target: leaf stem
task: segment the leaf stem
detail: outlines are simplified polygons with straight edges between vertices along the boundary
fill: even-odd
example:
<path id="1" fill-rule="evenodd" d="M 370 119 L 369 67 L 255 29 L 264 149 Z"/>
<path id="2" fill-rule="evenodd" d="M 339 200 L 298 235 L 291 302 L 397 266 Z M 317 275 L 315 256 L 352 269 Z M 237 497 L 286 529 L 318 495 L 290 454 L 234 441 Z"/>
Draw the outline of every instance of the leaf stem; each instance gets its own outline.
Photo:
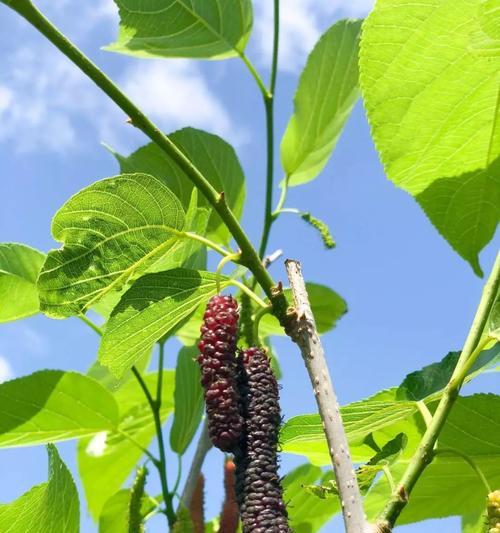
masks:
<path id="1" fill-rule="evenodd" d="M 100 336 L 102 337 L 104 333 L 103 329 L 96 325 L 96 324 L 83 314 L 81 314 L 77 317 L 81 320 L 95 332 Z"/>
<path id="2" fill-rule="evenodd" d="M 216 270 L 216 282 L 217 292 L 219 295 L 220 291 L 220 278 L 223 267 L 228 263 L 232 261 L 237 262 L 241 256 L 241 255 L 238 251 L 238 253 L 229 254 L 222 258 L 222 259 L 219 263 Z"/>
<path id="3" fill-rule="evenodd" d="M 259 342 L 259 328 L 260 322 L 263 316 L 272 312 L 272 306 L 266 306 L 266 307 L 259 309 L 255 314 L 253 320 L 254 321 L 253 328 L 253 338 L 255 342 Z"/>
<path id="4" fill-rule="evenodd" d="M 441 455 L 455 455 L 461 458 L 473 469 L 484 486 L 487 494 L 493 491 L 485 475 L 481 469 L 471 457 L 457 449 L 449 447 L 445 448 L 439 448 L 434 451 L 434 456 Z"/>
<path id="5" fill-rule="evenodd" d="M 239 281 L 235 279 L 231 279 L 228 283 L 232 285 L 237 287 L 244 292 L 256 303 L 263 308 L 267 308 L 268 304 L 261 299 L 255 292 L 244 284 Z"/>
<path id="6" fill-rule="evenodd" d="M 210 240 L 200 235 L 196 234 L 192 232 L 179 232 L 179 237 L 183 237 L 200 242 L 217 252 L 222 256 L 226 257 L 232 254 L 232 252 L 227 250 Z"/>
<path id="7" fill-rule="evenodd" d="M 264 99 L 270 96 L 270 94 L 263 81 L 261 77 L 252 63 L 246 55 L 243 52 L 239 54 L 242 60 L 246 66 L 248 70 L 256 82 L 261 92 Z"/>
<path id="8" fill-rule="evenodd" d="M 456 400 L 469 368 L 474 361 L 473 355 L 481 352 L 476 350 L 479 345 L 486 324 L 495 300 L 500 284 L 500 254 L 498 254 L 490 275 L 486 283 L 473 321 L 459 359 L 451 378 L 445 389 L 428 428 L 424 434 L 420 443 L 407 468 L 397 486 L 379 517 L 379 521 L 386 529 L 391 530 L 400 514 L 407 504 L 409 495 L 423 472 L 432 460 L 435 446 L 439 435 Z"/>
<path id="9" fill-rule="evenodd" d="M 212 185 L 177 145 L 154 124 L 103 72 L 34 6 L 29 0 L 0 0 L 17 12 L 49 40 L 102 90 L 129 117 L 132 124 L 139 129 L 155 143 L 159 148 L 173 159 L 186 174 L 188 178 L 202 193 L 222 219 L 237 243 L 242 253 L 242 264 L 250 270 L 274 305 L 275 313 L 284 320 L 286 308 L 286 300 L 282 292 L 275 290 L 275 284 L 271 276 L 264 267 L 258 254 L 234 214 L 225 201 L 223 192 L 217 191 Z M 260 78 L 247 58 L 242 57 L 258 82 Z"/>

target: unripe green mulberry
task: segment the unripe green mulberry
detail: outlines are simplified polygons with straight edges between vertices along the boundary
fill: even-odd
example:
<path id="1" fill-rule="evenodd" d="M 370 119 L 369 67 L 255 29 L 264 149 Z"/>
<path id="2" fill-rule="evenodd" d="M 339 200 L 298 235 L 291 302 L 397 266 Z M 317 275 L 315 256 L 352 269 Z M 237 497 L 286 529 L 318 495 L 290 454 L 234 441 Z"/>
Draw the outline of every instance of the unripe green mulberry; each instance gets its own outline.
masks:
<path id="1" fill-rule="evenodd" d="M 500 533 L 500 489 L 492 492 L 488 495 L 487 502 L 487 510 L 488 528 L 488 533 Z"/>
<path id="2" fill-rule="evenodd" d="M 240 391 L 243 415 L 245 420 L 245 430 L 239 446 L 235 453 L 236 471 L 236 491 L 244 533 L 289 533 L 286 508 L 283 499 L 283 493 L 278 472 L 278 460 L 277 456 L 278 436 L 281 420 L 279 401 L 279 388 L 270 366 L 270 361 L 265 351 L 259 348 L 249 348 L 241 353 L 238 361 L 240 368 Z"/>

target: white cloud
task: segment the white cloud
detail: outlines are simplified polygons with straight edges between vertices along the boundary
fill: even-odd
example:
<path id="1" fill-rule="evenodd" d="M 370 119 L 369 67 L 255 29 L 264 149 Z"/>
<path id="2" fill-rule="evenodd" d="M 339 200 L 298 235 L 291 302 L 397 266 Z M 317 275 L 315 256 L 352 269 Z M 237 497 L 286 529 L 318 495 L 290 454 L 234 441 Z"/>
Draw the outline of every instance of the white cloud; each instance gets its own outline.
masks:
<path id="1" fill-rule="evenodd" d="M 0 356 L 0 383 L 7 381 L 13 378 L 14 376 L 12 369 L 9 363 L 6 358 Z"/>
<path id="2" fill-rule="evenodd" d="M 198 65 L 192 61 L 179 59 L 169 61 L 153 60 L 143 61 L 134 65 L 124 76 L 122 86 L 133 101 L 138 103 L 140 108 L 156 120 L 160 121 L 160 126 L 167 131 L 188 125 L 206 129 L 226 137 L 231 129 L 231 121 L 223 105 L 211 91 L 202 74 Z"/>
<path id="3" fill-rule="evenodd" d="M 308 54 L 321 35 L 331 23 L 340 18 L 365 16 L 373 6 L 374 0 L 339 0 L 288 0 L 281 3 L 280 16 L 280 34 L 279 63 L 281 70 L 295 72 L 302 67 Z M 255 25 L 255 41 L 262 63 L 269 65 L 272 48 L 273 22 L 273 3 L 269 0 L 258 0 L 254 3 L 256 8 Z"/>

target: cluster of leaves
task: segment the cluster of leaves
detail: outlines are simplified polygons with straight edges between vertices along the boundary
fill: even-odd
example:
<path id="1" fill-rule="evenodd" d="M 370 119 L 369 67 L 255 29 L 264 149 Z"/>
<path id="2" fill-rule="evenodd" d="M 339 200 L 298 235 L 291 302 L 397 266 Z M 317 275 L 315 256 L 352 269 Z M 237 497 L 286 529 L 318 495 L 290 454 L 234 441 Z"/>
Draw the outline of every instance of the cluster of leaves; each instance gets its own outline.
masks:
<path id="1" fill-rule="evenodd" d="M 161 508 L 162 500 L 145 494 L 142 477 L 130 488 L 123 488 L 156 434 L 155 419 L 140 384 L 133 379 L 131 368 L 139 370 L 149 391 L 157 388 L 159 374 L 147 372 L 154 345 L 175 336 L 182 344 L 175 370 L 162 370 L 160 422 L 173 415 L 170 450 L 183 457 L 197 430 L 204 410 L 198 370 L 193 360 L 204 305 L 214 293 L 236 283 L 235 276 L 249 282 L 248 273 L 238 269 L 230 276 L 208 273 L 206 243 L 230 254 L 231 233 L 187 178 L 186 169 L 151 142 L 128 156 L 113 153 L 120 166 L 120 175 L 93 183 L 69 199 L 53 218 L 52 235 L 62 246 L 46 255 L 23 244 L 0 244 L 0 322 L 18 320 L 40 312 L 58 320 L 95 312 L 103 319 L 98 359 L 86 375 L 55 370 L 38 372 L 0 385 L 0 447 L 48 445 L 50 479 L 11 503 L 0 506 L 0 525 L 40 523 L 40 531 L 79 531 L 79 497 L 72 479 L 51 443 L 78 438 L 78 463 L 88 508 L 102 531 L 122 531 Z M 445 239 L 481 274 L 478 254 L 492 237 L 500 216 L 500 145 L 498 73 L 500 13 L 489 0 L 438 0 L 418 5 L 408 0 L 381 0 L 366 21 L 339 21 L 326 31 L 308 57 L 294 100 L 294 111 L 281 142 L 284 190 L 310 182 L 323 170 L 361 91 L 374 139 L 389 179 L 413 196 Z M 441 362 L 408 376 L 400 386 L 342 408 L 354 460 L 365 465 L 358 471 L 367 491 L 366 508 L 370 517 L 376 516 L 387 498 L 393 481 L 401 476 L 425 429 L 423 412 L 431 415 L 456 363 L 458 354 L 450 354 Z M 229 2 L 164 0 L 164 10 L 140 0 L 115 0 L 120 10 L 119 38 L 108 50 L 138 57 L 243 58 L 252 27 L 251 0 Z M 338 510 L 332 478 L 319 467 L 330 463 L 319 415 L 297 416 L 286 423 L 280 436 L 284 452 L 306 456 L 309 462 L 287 475 L 284 482 L 292 529 L 299 533 L 316 531 Z M 462 515 L 467 528 L 484 509 L 484 490 L 473 470 L 458 455 L 439 455 L 426 471 L 402 517 L 402 523 L 449 515 Z M 438 446 L 453 448 L 473 459 L 493 486 L 500 486 L 499 396 L 482 394 L 460 398 L 440 437 Z M 238 220 L 242 215 L 245 196 L 244 174 L 233 148 L 219 136 L 187 127 L 168 136 L 223 197 Z M 318 284 L 307 284 L 319 332 L 326 333 L 346 311 L 346 304 L 333 290 Z M 264 342 L 284 332 L 274 317 L 265 314 L 258 330 Z M 498 363 L 498 345 L 482 353 L 469 378 Z M 334 243 L 327 226 L 310 214 L 302 217 L 316 228 L 330 248 Z M 493 316 L 490 336 L 499 340 Z M 318 488 L 303 489 L 318 482 Z"/>

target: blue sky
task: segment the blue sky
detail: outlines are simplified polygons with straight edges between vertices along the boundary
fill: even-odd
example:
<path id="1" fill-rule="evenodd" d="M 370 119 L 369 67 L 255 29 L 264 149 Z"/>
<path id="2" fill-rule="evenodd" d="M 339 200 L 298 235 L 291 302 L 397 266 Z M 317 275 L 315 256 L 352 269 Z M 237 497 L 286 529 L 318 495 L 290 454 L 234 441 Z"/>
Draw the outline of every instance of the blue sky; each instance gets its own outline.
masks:
<path id="1" fill-rule="evenodd" d="M 444 356 L 448 351 L 460 349 L 479 298 L 482 282 L 434 229 L 414 200 L 387 181 L 373 146 L 362 107 L 358 103 L 326 169 L 316 181 L 290 191 L 287 206 L 309 210 L 329 224 L 338 244 L 334 251 L 326 251 L 313 231 L 292 215 L 284 215 L 274 226 L 269 249 L 282 248 L 286 257 L 301 258 L 307 279 L 331 286 L 347 300 L 350 310 L 335 330 L 323 338 L 341 404 L 350 402 L 399 383 L 407 373 Z M 94 181 L 117 173 L 116 163 L 100 143 L 104 142 L 127 154 L 146 140 L 124 121 L 126 117 L 73 66 L 16 15 L 0 5 L 0 198 L 0 242 L 24 242 L 45 251 L 56 246 L 50 235 L 50 218 L 69 196 Z M 58 25 L 168 132 L 184 126 L 196 126 L 233 140 L 246 174 L 248 197 L 243 223 L 255 242 L 259 238 L 263 208 L 265 158 L 263 109 L 259 93 L 244 67 L 239 61 L 210 62 L 138 60 L 105 52 L 99 49 L 114 39 L 118 20 L 112 0 L 76 3 L 69 0 L 43 0 L 37 4 Z M 95 335 L 76 320 L 52 321 L 41 316 L 0 327 L 0 379 L 20 376 L 44 367 L 84 371 L 93 362 L 98 344 Z M 308 52 L 324 29 L 341 16 L 364 16 L 370 7 L 371 1 L 288 0 L 282 5 L 283 23 L 276 112 L 278 141 L 292 111 L 292 99 L 298 76 Z M 46 477 L 46 456 L 42 447 L 0 451 L 0 502 L 10 501 Z M 281 403 L 286 417 L 314 411 L 314 399 L 306 384 L 306 376 L 297 348 L 285 339 L 275 341 L 284 373 Z M 256 1 L 256 23 L 248 53 L 266 77 L 270 48 L 271 2 Z M 212 451 L 204 468 L 213 489 L 207 499 L 209 517 L 219 511 L 221 456 Z M 460 531 L 458 518 L 417 524 L 397 529 L 404 533 Z M 466 388 L 467 393 L 482 390 L 500 392 L 498 381 L 493 375 L 483 376 Z M 482 268 L 488 272 L 499 244 L 498 237 L 481 255 Z M 58 446 L 67 464 L 76 473 L 73 442 Z M 301 463 L 301 457 L 283 457 L 283 471 Z M 95 531 L 82 506 L 82 532 Z M 280 261 L 271 268 L 276 279 L 286 278 Z M 152 520 L 150 531 L 161 531 L 162 522 Z M 168 362 L 173 363 L 177 346 L 172 345 Z M 324 531 L 340 530 L 336 522 L 327 526 Z M 275 182 L 282 176 L 278 157 Z"/>

